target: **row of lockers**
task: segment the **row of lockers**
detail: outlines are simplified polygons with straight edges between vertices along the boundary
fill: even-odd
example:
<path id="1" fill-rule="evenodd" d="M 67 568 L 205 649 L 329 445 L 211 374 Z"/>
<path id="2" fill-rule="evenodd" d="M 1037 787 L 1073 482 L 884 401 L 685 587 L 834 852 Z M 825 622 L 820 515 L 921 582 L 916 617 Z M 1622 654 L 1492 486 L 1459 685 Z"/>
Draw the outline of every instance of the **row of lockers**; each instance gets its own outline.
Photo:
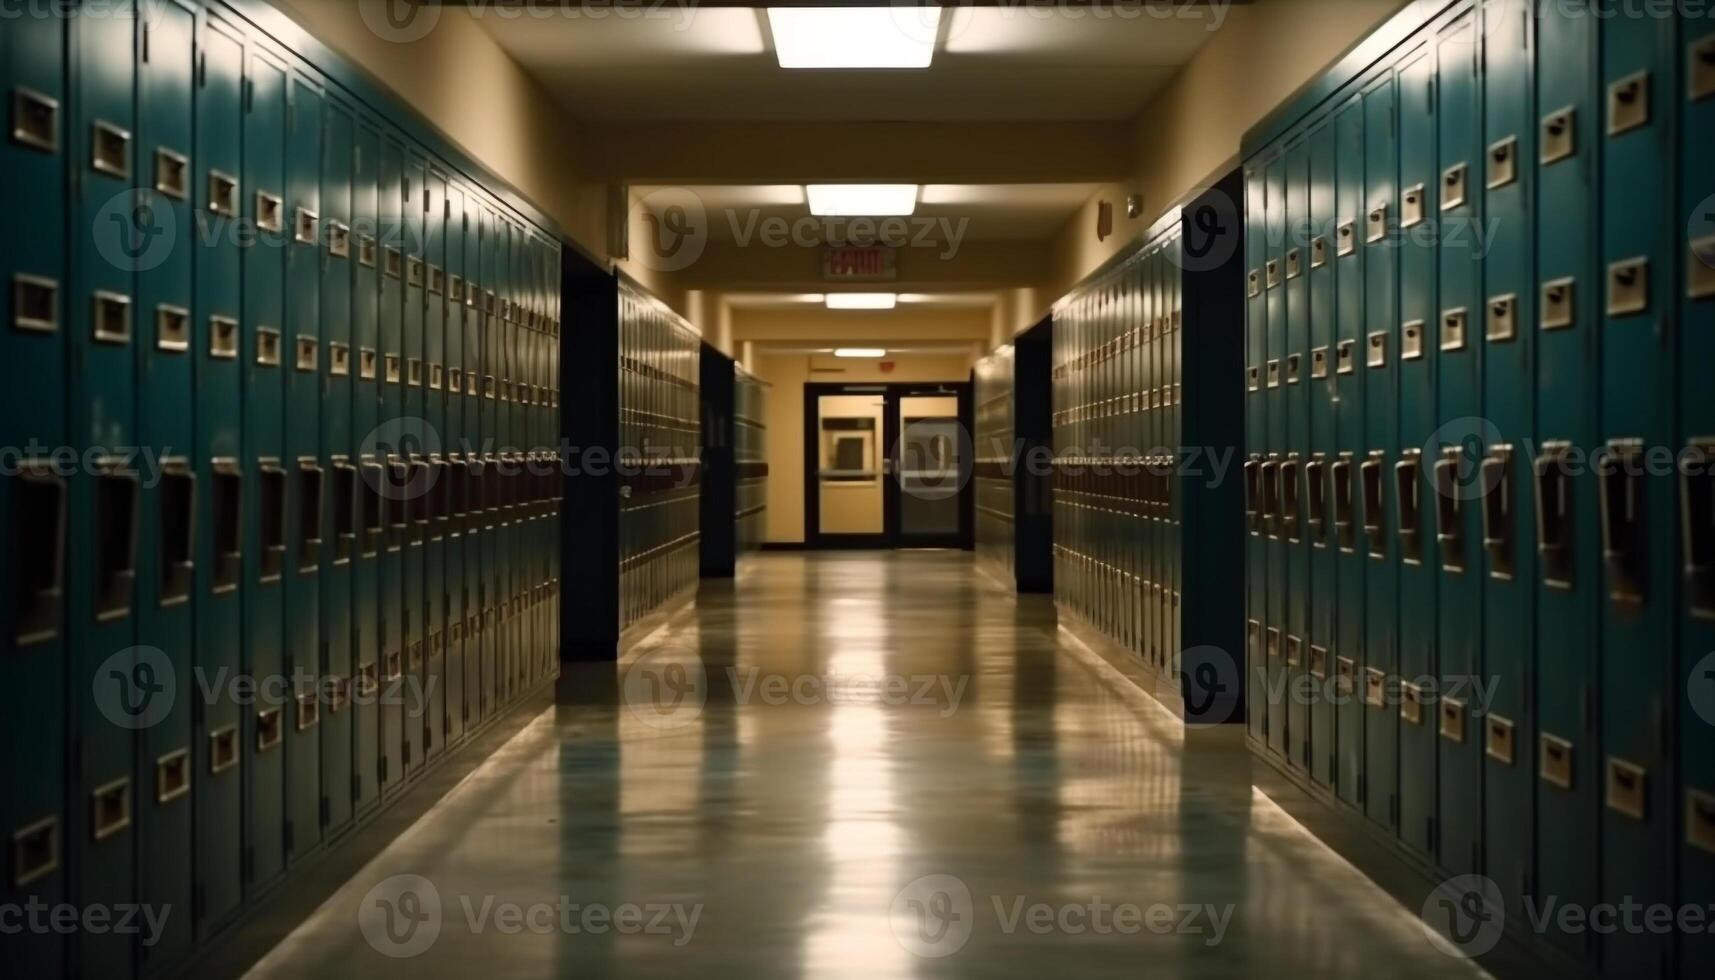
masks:
<path id="1" fill-rule="evenodd" d="M 759 550 L 766 537 L 768 475 L 766 409 L 768 385 L 741 367 L 735 366 L 733 427 L 734 473 L 735 489 L 733 511 L 737 529 L 735 535 L 736 551 L 741 554 Z"/>
<path id="2" fill-rule="evenodd" d="M 0 38 L 0 79 L 11 111 L 0 155 L 0 200 L 12 220 L 0 246 L 5 298 L 0 358 L 14 373 L 0 393 L 0 440 L 8 455 L 0 498 L 8 529 L 0 572 L 0 760 L 5 860 L 0 902 L 172 906 L 157 945 L 119 932 L 8 936 L 7 965 L 21 975 L 123 976 L 171 969 L 285 878 L 298 862 L 369 817 L 431 762 L 555 670 L 558 468 L 551 463 L 558 402 L 559 244 L 474 176 L 388 120 L 398 109 L 351 85 L 344 65 L 310 64 L 293 38 L 277 36 L 225 3 L 158 1 L 141 8 L 112 1 L 8 19 Z"/>
<path id="3" fill-rule="evenodd" d="M 743 553 L 759 549 L 765 533 L 767 496 L 766 415 L 767 385 L 712 345 L 701 344 L 699 396 L 701 400 L 698 553 L 700 576 L 712 578 L 731 578 L 736 574 L 738 559 Z"/>
<path id="4" fill-rule="evenodd" d="M 1715 719 L 1697 712 L 1703 661 L 1715 647 L 1710 441 L 1715 435 L 1715 399 L 1704 375 L 1715 360 L 1715 172 L 1707 164 L 1715 131 L 1715 27 L 1705 18 L 1620 12 L 1603 4 L 1518 2 L 1414 7 L 1387 29 L 1406 38 L 1314 105 L 1291 108 L 1246 149 L 1248 657 L 1252 669 L 1249 732 L 1257 750 L 1394 837 L 1408 858 L 1442 874 L 1483 873 L 1496 883 L 1517 925 L 1528 897 L 1587 909 L 1598 902 L 1707 906 L 1715 896 Z M 1706 934 L 1563 932 L 1552 922 L 1537 941 L 1615 975 L 1708 977 L 1715 945 Z"/>
<path id="5" fill-rule="evenodd" d="M 1016 554 L 1015 475 L 1012 464 L 1016 440 L 1015 413 L 1016 352 L 1014 346 L 1008 343 L 981 360 L 974 366 L 973 381 L 975 463 L 973 469 L 975 548 L 978 558 L 992 562 L 1011 583 L 1016 575 Z"/>

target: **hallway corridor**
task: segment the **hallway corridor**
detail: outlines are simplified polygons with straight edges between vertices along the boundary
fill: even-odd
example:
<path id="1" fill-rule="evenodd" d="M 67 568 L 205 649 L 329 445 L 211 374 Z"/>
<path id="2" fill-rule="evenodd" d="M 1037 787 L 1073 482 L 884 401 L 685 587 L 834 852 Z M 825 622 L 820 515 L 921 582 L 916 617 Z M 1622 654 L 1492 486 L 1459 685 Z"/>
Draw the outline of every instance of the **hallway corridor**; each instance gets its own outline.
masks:
<path id="1" fill-rule="evenodd" d="M 536 718 L 255 967 L 254 976 L 535 977 L 1352 977 L 1385 971 L 1401 978 L 1477 975 L 1475 968 L 1433 947 L 1418 921 L 1250 788 L 1250 764 L 1239 727 L 1181 735 L 1179 723 L 1056 626 L 1052 607 L 1042 599 L 1015 600 L 961 552 L 926 553 L 770 553 L 748 559 L 735 586 L 713 583 L 621 663 L 619 690 L 566 678 L 577 701 Z"/>

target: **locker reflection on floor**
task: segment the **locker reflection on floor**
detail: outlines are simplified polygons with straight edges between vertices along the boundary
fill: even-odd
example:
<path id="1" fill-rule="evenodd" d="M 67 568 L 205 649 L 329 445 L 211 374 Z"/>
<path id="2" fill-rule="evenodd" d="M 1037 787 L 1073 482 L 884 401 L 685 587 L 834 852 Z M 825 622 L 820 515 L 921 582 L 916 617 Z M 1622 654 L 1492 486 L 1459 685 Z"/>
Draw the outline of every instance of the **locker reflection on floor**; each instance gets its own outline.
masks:
<path id="1" fill-rule="evenodd" d="M 1252 790 L 1242 730 L 1193 731 L 1119 679 L 1061 630 L 1046 598 L 1016 600 L 966 554 L 767 554 L 752 559 L 736 586 L 707 582 L 695 608 L 679 614 L 634 655 L 634 664 L 679 664 L 707 678 L 694 697 L 674 706 L 648 695 L 613 706 L 612 667 L 577 681 L 598 704 L 547 712 L 375 860 L 255 968 L 256 978 L 362 972 L 365 976 L 892 977 L 912 976 L 1373 976 L 1378 963 L 1402 979 L 1482 975 L 1429 941 L 1420 922 Z M 832 697 L 840 681 L 912 680 L 902 704 L 877 695 Z M 561 929 L 560 903 L 640 912 L 632 927 L 571 912 L 576 934 Z M 811 676 L 831 683 L 785 699 L 764 696 L 768 678 Z M 1043 929 L 1017 913 L 1040 904 L 1073 924 L 1090 908 L 1089 927 Z M 381 916 L 409 893 L 426 920 L 415 934 Z M 1181 930 L 1162 932 L 1152 909 L 1168 909 Z M 954 916 L 925 928 L 917 905 Z M 383 955 L 430 948 L 433 955 L 396 959 Z"/>

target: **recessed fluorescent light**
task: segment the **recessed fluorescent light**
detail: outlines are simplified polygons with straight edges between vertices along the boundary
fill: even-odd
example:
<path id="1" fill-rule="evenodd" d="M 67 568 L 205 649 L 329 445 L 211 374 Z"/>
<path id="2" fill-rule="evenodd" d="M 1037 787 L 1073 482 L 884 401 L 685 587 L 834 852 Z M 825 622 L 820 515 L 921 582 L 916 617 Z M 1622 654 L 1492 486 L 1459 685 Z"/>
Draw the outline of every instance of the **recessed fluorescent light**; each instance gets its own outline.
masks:
<path id="1" fill-rule="evenodd" d="M 925 69 L 931 65 L 938 35 L 941 11 L 935 4 L 867 7 L 769 7 L 767 12 L 779 66 L 788 69 Z"/>
<path id="2" fill-rule="evenodd" d="M 831 217 L 876 217 L 909 216 L 914 213 L 918 195 L 918 184 L 812 184 L 805 187 L 811 213 L 816 216 Z"/>
<path id="3" fill-rule="evenodd" d="M 826 295 L 826 308 L 832 310 L 890 310 L 895 308 L 897 301 L 897 295 L 893 293 L 831 293 Z"/>
<path id="4" fill-rule="evenodd" d="M 887 353 L 886 349 L 868 348 L 839 348 L 834 351 L 834 356 L 840 358 L 854 358 L 875 359 L 885 357 Z"/>

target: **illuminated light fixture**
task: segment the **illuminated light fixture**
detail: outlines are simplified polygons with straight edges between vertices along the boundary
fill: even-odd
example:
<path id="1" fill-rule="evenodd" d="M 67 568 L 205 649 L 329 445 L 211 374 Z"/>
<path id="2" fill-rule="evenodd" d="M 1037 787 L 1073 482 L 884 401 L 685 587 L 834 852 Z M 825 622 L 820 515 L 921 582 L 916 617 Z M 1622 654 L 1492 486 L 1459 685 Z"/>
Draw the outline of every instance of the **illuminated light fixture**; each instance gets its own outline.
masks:
<path id="1" fill-rule="evenodd" d="M 918 195 L 918 186 L 914 184 L 811 184 L 805 188 L 811 215 L 826 217 L 882 217 L 909 216 L 914 213 Z"/>
<path id="2" fill-rule="evenodd" d="M 838 358 L 849 358 L 878 359 L 886 356 L 888 352 L 884 349 L 872 348 L 839 348 L 834 350 L 834 356 Z"/>
<path id="3" fill-rule="evenodd" d="M 939 32 L 941 8 L 933 4 L 860 7 L 771 7 L 766 10 L 779 66 L 785 69 L 925 69 L 931 66 Z"/>
<path id="4" fill-rule="evenodd" d="M 897 302 L 897 294 L 891 293 L 831 293 L 826 295 L 826 308 L 830 310 L 893 310 Z"/>

